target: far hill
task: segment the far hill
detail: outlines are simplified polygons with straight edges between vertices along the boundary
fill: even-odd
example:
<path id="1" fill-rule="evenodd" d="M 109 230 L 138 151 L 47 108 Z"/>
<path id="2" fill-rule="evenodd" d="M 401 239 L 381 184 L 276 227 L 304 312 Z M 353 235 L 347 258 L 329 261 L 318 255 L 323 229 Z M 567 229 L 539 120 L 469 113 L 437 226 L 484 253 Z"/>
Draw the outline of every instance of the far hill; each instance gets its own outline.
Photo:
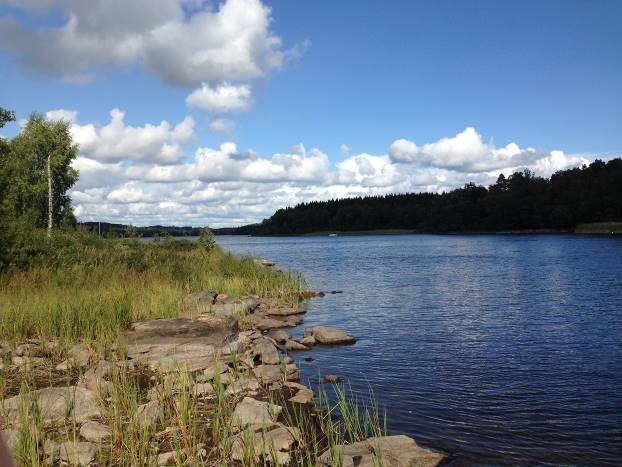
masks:
<path id="1" fill-rule="evenodd" d="M 274 215 L 260 223 L 236 228 L 234 234 L 269 235 L 307 234 L 321 232 L 348 232 L 400 230 L 423 232 L 497 232 L 542 231 L 622 232 L 622 159 L 617 158 L 606 162 L 598 160 L 587 166 L 557 172 L 548 178 L 538 177 L 528 170 L 514 173 L 506 178 L 501 174 L 496 183 L 488 187 L 468 183 L 464 187 L 445 193 L 413 193 L 363 197 L 311 202 L 278 210 Z"/>

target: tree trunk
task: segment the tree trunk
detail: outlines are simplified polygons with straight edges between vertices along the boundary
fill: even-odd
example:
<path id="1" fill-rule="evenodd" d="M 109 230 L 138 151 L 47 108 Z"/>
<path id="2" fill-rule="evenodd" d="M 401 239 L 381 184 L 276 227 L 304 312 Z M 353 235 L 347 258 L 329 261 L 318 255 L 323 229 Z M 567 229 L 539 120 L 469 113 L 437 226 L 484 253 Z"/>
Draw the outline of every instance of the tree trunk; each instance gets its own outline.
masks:
<path id="1" fill-rule="evenodd" d="M 52 189 L 51 166 L 51 152 L 49 152 L 47 160 L 47 167 L 48 189 L 48 218 L 47 233 L 48 239 L 51 235 L 51 233 L 53 222 L 53 194 Z"/>

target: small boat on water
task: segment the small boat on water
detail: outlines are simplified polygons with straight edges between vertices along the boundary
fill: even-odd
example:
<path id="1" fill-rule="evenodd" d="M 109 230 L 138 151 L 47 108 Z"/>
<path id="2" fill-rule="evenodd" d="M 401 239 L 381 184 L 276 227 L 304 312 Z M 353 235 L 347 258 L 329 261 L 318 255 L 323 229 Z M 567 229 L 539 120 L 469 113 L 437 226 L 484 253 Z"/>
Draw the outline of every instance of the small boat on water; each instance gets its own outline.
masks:
<path id="1" fill-rule="evenodd" d="M 338 235 L 335 233 L 331 233 L 327 235 L 330 237 L 335 237 Z"/>

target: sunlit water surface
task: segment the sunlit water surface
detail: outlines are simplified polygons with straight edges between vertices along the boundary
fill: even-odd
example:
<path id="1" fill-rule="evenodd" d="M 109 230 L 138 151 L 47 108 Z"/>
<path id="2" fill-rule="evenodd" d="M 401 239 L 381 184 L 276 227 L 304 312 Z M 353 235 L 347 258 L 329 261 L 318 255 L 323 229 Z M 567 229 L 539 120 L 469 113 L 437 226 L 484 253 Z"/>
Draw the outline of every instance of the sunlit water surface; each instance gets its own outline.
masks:
<path id="1" fill-rule="evenodd" d="M 497 235 L 465 236 L 402 235 L 398 236 L 276 237 L 218 236 L 217 243 L 234 252 L 273 259 L 279 268 L 302 272 L 313 290 L 340 290 L 344 293 L 311 300 L 303 325 L 291 331 L 300 338 L 304 327 L 319 324 L 341 327 L 359 339 L 354 346 L 315 349 L 294 355 L 302 369 L 302 381 L 317 380 L 318 373 L 333 373 L 350 382 L 354 392 L 366 398 L 371 387 L 380 405 L 388 410 L 390 432 L 412 435 L 419 443 L 451 453 L 456 464 L 578 464 L 593 465 L 622 464 L 622 237 Z M 313 357 L 314 362 L 304 362 L 303 357 Z"/>

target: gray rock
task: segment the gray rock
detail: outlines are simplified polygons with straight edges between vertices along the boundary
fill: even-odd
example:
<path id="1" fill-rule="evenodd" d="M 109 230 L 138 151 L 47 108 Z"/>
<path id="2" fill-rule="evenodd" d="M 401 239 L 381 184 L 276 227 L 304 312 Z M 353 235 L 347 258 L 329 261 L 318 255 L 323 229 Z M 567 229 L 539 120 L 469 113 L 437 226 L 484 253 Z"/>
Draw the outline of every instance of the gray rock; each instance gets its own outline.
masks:
<path id="1" fill-rule="evenodd" d="M 342 458 L 340 464 L 344 466 L 365 465 L 382 465 L 386 467 L 435 467 L 446 458 L 444 454 L 418 446 L 414 439 L 404 435 L 375 437 L 362 441 L 338 447 L 342 452 Z M 327 451 L 319 457 L 319 466 L 333 466 L 331 452 Z"/>
<path id="2" fill-rule="evenodd" d="M 252 392 L 256 391 L 260 389 L 260 385 L 256 378 L 248 376 L 243 376 L 235 381 L 226 388 L 225 395 L 230 396 L 239 394 L 247 392 Z"/>
<path id="3" fill-rule="evenodd" d="M 67 353 L 69 361 L 73 367 L 79 368 L 84 367 L 88 365 L 91 357 L 91 353 L 89 349 L 82 345 L 74 345 L 69 349 Z"/>
<path id="4" fill-rule="evenodd" d="M 18 447 L 19 443 L 19 438 L 20 430 L 13 428 L 9 428 L 2 430 L 2 436 L 10 452 L 15 452 Z"/>
<path id="5" fill-rule="evenodd" d="M 45 457 L 48 463 L 52 465 L 56 463 L 60 460 L 60 444 L 50 439 L 46 439 L 43 445 L 43 449 Z"/>
<path id="6" fill-rule="evenodd" d="M 78 385 L 86 388 L 98 394 L 103 398 L 107 397 L 112 389 L 112 383 L 106 380 L 111 376 L 112 366 L 108 361 L 100 360 L 95 366 L 94 368 L 90 368 L 79 378 Z"/>
<path id="7" fill-rule="evenodd" d="M 25 343 L 17 346 L 14 352 L 15 355 L 21 357 L 45 357 L 46 353 L 40 345 L 32 343 Z"/>
<path id="8" fill-rule="evenodd" d="M 112 438 L 112 433 L 111 429 L 107 426 L 98 422 L 92 421 L 88 421 L 83 423 L 80 429 L 80 435 L 86 440 L 91 442 L 100 443 L 108 441 Z"/>
<path id="9" fill-rule="evenodd" d="M 309 348 L 302 344 L 293 340 L 288 340 L 285 345 L 286 350 L 289 351 L 300 351 L 309 350 Z"/>
<path id="10" fill-rule="evenodd" d="M 339 382 L 339 377 L 335 375 L 331 374 L 328 374 L 324 376 L 323 381 L 330 384 L 335 384 Z"/>
<path id="11" fill-rule="evenodd" d="M 259 431 L 251 435 L 247 433 L 237 435 L 234 439 L 232 449 L 232 459 L 239 462 L 244 460 L 244 454 L 250 450 L 254 451 L 255 460 L 259 465 L 261 457 L 275 465 L 285 465 L 289 464 L 291 457 L 289 453 L 295 443 L 300 441 L 300 431 L 296 428 L 292 428 L 279 424 L 277 427 L 266 432 Z M 246 443 L 252 444 L 246 447 Z"/>
<path id="12" fill-rule="evenodd" d="M 314 400 L 314 394 L 312 390 L 307 388 L 299 390 L 293 397 L 289 398 L 289 402 L 307 405 L 313 404 Z"/>
<path id="13" fill-rule="evenodd" d="M 167 372 L 173 371 L 180 367 L 185 367 L 191 371 L 212 367 L 218 358 L 230 357 L 233 351 L 239 352 L 244 343 L 238 341 L 238 325 L 236 320 L 202 315 L 193 320 L 184 318 L 164 319 L 153 319 L 134 324 L 132 330 L 126 333 L 128 357 L 146 364 L 152 369 Z"/>
<path id="14" fill-rule="evenodd" d="M 264 312 L 265 315 L 272 316 L 286 317 L 290 316 L 303 314 L 307 312 L 305 309 L 296 308 L 288 307 L 277 307 L 273 308 L 270 308 Z"/>
<path id="15" fill-rule="evenodd" d="M 272 335 L 273 339 L 277 342 L 281 344 L 283 344 L 290 339 L 290 335 L 286 332 L 282 330 L 276 330 Z"/>
<path id="16" fill-rule="evenodd" d="M 87 442 L 78 442 L 68 441 L 60 445 L 60 459 L 72 465 L 87 466 L 94 461 L 97 453 L 97 448 L 95 444 Z"/>
<path id="17" fill-rule="evenodd" d="M 177 459 L 178 455 L 177 451 L 168 451 L 170 452 L 159 453 L 157 457 L 157 466 L 168 466 L 177 465 Z"/>
<path id="18" fill-rule="evenodd" d="M 315 327 L 304 330 L 304 337 L 313 336 L 318 343 L 327 345 L 348 344 L 356 342 L 355 338 L 336 328 L 324 326 L 315 326 Z"/>
<path id="19" fill-rule="evenodd" d="M 299 373 L 295 364 L 287 364 L 283 370 L 280 365 L 261 365 L 253 369 L 253 372 L 262 384 L 267 385 L 284 380 L 299 380 Z"/>
<path id="20" fill-rule="evenodd" d="M 162 408 L 157 400 L 153 400 L 145 404 L 139 405 L 136 412 L 138 422 L 143 426 L 149 426 L 154 424 L 162 417 L 163 413 Z"/>
<path id="21" fill-rule="evenodd" d="M 311 336 L 304 337 L 304 338 L 300 340 L 300 343 L 308 347 L 312 347 L 313 346 L 317 343 L 316 342 L 315 338 L 311 335 Z"/>
<path id="22" fill-rule="evenodd" d="M 276 264 L 272 261 L 267 259 L 259 258 L 258 258 L 253 259 L 253 260 L 255 264 L 266 267 L 272 267 Z"/>
<path id="23" fill-rule="evenodd" d="M 80 423 L 89 419 L 100 417 L 100 412 L 97 398 L 93 392 L 80 386 L 69 386 L 67 387 L 50 387 L 37 390 L 32 392 L 29 397 L 36 397 L 44 425 L 51 425 L 66 419 L 65 417 Z M 16 423 L 19 419 L 20 395 L 4 400 L 5 413 L 8 419 Z"/>
<path id="24" fill-rule="evenodd" d="M 273 365 L 278 364 L 280 360 L 279 356 L 278 349 L 269 339 L 261 338 L 254 341 L 252 345 L 253 355 L 254 357 L 258 356 L 263 364 L 268 365 Z"/>
<path id="25" fill-rule="evenodd" d="M 204 313 L 209 311 L 211 307 L 214 303 L 216 298 L 216 294 L 210 291 L 206 290 L 201 292 L 191 294 L 187 296 L 184 300 L 184 304 L 187 309 L 197 313 Z"/>
<path id="26" fill-rule="evenodd" d="M 245 397 L 242 401 L 237 404 L 232 415 L 232 422 L 235 427 L 242 429 L 246 427 L 250 427 L 255 430 L 269 427 L 273 425 L 276 419 L 282 410 L 281 406 L 276 405 L 266 402 L 253 399 L 249 397 Z"/>

